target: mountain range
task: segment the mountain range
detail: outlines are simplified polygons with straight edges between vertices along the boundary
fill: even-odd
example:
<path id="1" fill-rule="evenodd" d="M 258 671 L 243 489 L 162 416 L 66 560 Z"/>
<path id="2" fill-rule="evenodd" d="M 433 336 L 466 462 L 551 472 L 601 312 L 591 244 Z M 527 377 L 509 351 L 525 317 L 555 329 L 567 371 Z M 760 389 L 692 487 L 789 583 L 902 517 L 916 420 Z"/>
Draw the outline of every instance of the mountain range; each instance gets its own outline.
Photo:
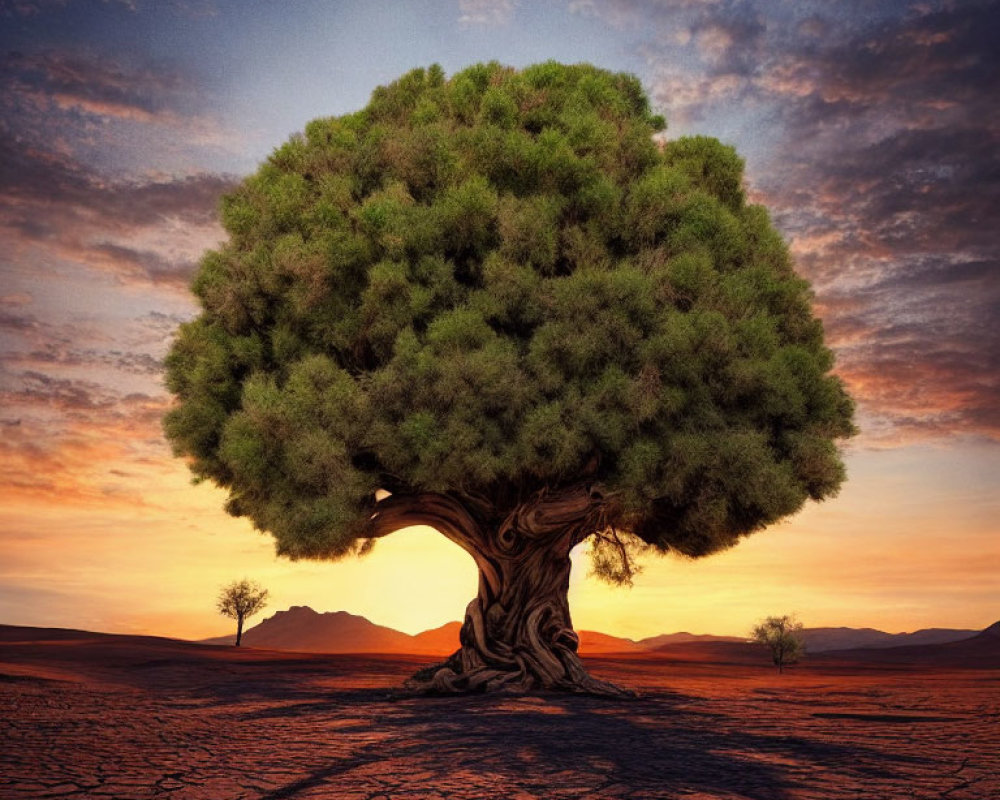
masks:
<path id="1" fill-rule="evenodd" d="M 881 649 L 859 649 L 832 651 L 823 654 L 831 658 L 844 657 L 855 663 L 862 662 L 876 662 L 880 664 L 910 664 L 917 663 L 939 667 L 1000 668 L 1000 620 L 972 637 L 934 644 L 908 644 Z"/>
<path id="2" fill-rule="evenodd" d="M 432 655 L 448 655 L 458 648 L 461 623 L 456 621 L 413 635 L 373 623 L 364 617 L 343 611 L 320 613 L 307 606 L 295 606 L 276 613 L 244 632 L 243 644 L 254 648 L 331 653 L 396 653 Z M 956 643 L 976 637 L 981 631 L 965 629 L 925 629 L 910 633 L 891 634 L 868 628 L 810 628 L 802 631 L 808 652 L 814 653 L 863 649 L 872 650 Z M 663 634 L 636 641 L 599 632 L 582 630 L 577 632 L 580 638 L 580 653 L 586 655 L 651 652 L 684 644 L 719 642 L 740 643 L 744 638 L 683 633 Z M 202 641 L 215 644 L 232 644 L 235 636 L 222 636 Z M 998 628 L 1000 622 L 985 632 Z"/>

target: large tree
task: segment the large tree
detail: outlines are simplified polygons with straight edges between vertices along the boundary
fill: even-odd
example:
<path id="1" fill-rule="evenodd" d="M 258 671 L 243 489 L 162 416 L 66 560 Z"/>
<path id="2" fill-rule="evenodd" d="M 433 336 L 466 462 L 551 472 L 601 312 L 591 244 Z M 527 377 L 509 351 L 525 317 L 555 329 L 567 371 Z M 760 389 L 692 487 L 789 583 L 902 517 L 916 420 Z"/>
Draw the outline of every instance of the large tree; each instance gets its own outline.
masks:
<path id="1" fill-rule="evenodd" d="M 479 593 L 467 608 L 458 651 L 443 664 L 418 676 L 416 682 L 438 691 L 547 688 L 614 692 L 584 672 L 567 602 L 571 549 L 589 538 L 596 573 L 615 582 L 629 582 L 635 553 L 644 549 L 705 557 L 837 490 L 845 475 L 835 441 L 852 433 L 852 404 L 836 376 L 806 282 L 794 273 L 787 249 L 762 207 L 746 203 L 741 160 L 733 149 L 705 136 L 658 142 L 653 135 L 664 128 L 634 76 L 548 62 L 519 71 L 495 63 L 473 66 L 447 79 L 440 68 L 417 69 L 375 92 L 361 112 L 312 121 L 222 201 L 222 218 L 229 240 L 204 256 L 193 286 L 203 313 L 182 327 L 167 360 L 167 384 L 179 401 L 165 420 L 167 434 L 196 475 L 229 489 L 227 510 L 273 535 L 280 555 L 327 560 L 366 550 L 376 539 L 408 525 L 429 524 L 470 553 L 480 571 Z"/>

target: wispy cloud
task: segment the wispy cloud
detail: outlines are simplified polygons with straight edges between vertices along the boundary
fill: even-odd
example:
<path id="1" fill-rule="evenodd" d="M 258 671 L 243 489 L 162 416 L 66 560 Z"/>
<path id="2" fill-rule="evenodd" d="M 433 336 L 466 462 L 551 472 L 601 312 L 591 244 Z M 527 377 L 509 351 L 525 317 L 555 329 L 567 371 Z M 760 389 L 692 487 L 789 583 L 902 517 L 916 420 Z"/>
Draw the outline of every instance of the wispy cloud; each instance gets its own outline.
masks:
<path id="1" fill-rule="evenodd" d="M 233 185 L 233 177 L 196 168 L 199 161 L 212 163 L 211 154 L 239 142 L 205 108 L 194 83 L 179 73 L 132 58 L 82 50 L 37 49 L 8 55 L 0 67 L 0 229 L 5 293 L 0 300 L 0 395 L 4 435 L 0 444 L 0 477 L 5 501 L 143 505 L 142 493 L 121 488 L 123 479 L 109 471 L 145 470 L 170 458 L 159 424 L 169 401 L 161 382 L 162 361 L 172 330 L 194 310 L 187 288 L 199 255 L 222 238 L 216 214 L 220 195 Z"/>
<path id="2" fill-rule="evenodd" d="M 834 341 L 841 346 L 841 371 L 878 421 L 881 434 L 887 437 L 980 433 L 999 439 L 1000 334 L 993 323 L 1000 311 L 1000 246 L 987 221 L 1000 218 L 1000 131 L 989 99 L 1000 59 L 984 31 L 1000 24 L 1000 8 L 972 3 L 911 17 L 895 25 L 884 24 L 840 41 L 793 52 L 794 92 L 781 95 L 787 152 L 797 153 L 792 159 L 775 159 L 759 184 L 774 201 L 784 226 L 795 235 L 840 237 L 836 246 L 803 254 L 802 263 L 825 295 L 854 300 L 850 318 L 829 321 Z M 839 338 L 844 329 L 868 331 L 865 340 Z M 766 91 L 785 89 L 762 82 Z"/>
<path id="3" fill-rule="evenodd" d="M 3 111 L 3 131 L 21 141 L 46 144 L 44 148 L 92 165 L 104 172 L 122 174 L 148 165 L 149 150 L 156 150 L 161 169 L 177 173 L 191 173 L 198 158 L 207 159 L 239 150 L 243 135 L 214 114 L 195 80 L 181 72 L 164 68 L 162 64 L 147 63 L 137 56 L 100 56 L 83 49 L 35 49 L 9 52 L 0 63 L 0 107 Z"/>
<path id="4" fill-rule="evenodd" d="M 89 57 L 74 53 L 49 50 L 28 54 L 11 52 L 3 63 L 2 74 L 7 86 L 6 93 L 8 101 L 19 99 L 46 106 L 50 103 L 61 109 L 78 108 L 99 115 L 130 118 L 137 116 L 143 121 L 152 121 L 156 112 L 177 104 L 178 100 L 189 88 L 178 74 L 150 68 L 130 68 L 115 60 Z"/>
<path id="5" fill-rule="evenodd" d="M 33 250 L 38 258 L 113 274 L 123 281 L 186 287 L 198 255 L 221 236 L 214 216 L 220 194 L 232 185 L 232 178 L 182 166 L 204 144 L 232 139 L 217 121 L 204 114 L 196 86 L 179 72 L 81 51 L 41 50 L 11 54 L 0 68 L 0 106 L 5 112 L 0 128 L 0 234 L 5 238 L 9 256 Z M 147 173 L 149 148 L 155 148 L 161 167 L 157 175 Z"/>
<path id="6" fill-rule="evenodd" d="M 504 25 L 510 22 L 518 4 L 518 0 L 459 0 L 459 22 L 463 25 Z"/>
<path id="7" fill-rule="evenodd" d="M 112 492 L 108 485 L 116 483 L 107 476 L 112 468 L 128 471 L 167 463 L 169 451 L 159 431 L 160 420 L 168 405 L 165 396 L 154 397 L 140 393 L 121 396 L 95 381 L 62 379 L 35 372 L 25 372 L 13 377 L 0 373 L 0 399 L 4 405 L 3 434 L 0 440 L 0 495 L 5 505 L 27 501 L 46 501 L 56 504 L 80 502 L 99 505 L 107 503 L 111 493 L 128 506 L 140 506 L 146 504 L 140 492 Z"/>
<path id="8" fill-rule="evenodd" d="M 16 250 L 31 245 L 42 248 L 61 260 L 118 275 L 123 278 L 186 287 L 199 254 L 222 237 L 215 218 L 219 196 L 234 184 L 231 177 L 206 174 L 160 180 L 108 179 L 89 167 L 62 154 L 49 151 L 0 131 L 0 209 L 9 246 Z"/>

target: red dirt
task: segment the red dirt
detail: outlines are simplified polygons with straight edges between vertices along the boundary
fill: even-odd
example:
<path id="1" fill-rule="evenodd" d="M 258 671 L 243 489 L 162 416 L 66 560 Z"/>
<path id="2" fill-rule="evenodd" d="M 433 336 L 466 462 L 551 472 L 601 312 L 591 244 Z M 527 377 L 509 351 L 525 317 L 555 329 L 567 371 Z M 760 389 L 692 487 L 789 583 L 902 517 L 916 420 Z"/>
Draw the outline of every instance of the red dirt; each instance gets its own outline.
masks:
<path id="1" fill-rule="evenodd" d="M 0 796 L 7 800 L 50 797 L 204 800 L 308 798 L 347 800 L 514 798 L 658 798 L 780 800 L 833 799 L 996 800 L 1000 793 L 1000 670 L 865 663 L 816 658 L 780 675 L 742 650 L 703 646 L 656 653 L 585 659 L 595 675 L 638 689 L 642 697 L 629 703 L 559 695 L 416 698 L 393 692 L 427 657 L 296 654 L 201 645 L 148 637 L 128 637 L 0 626 Z"/>

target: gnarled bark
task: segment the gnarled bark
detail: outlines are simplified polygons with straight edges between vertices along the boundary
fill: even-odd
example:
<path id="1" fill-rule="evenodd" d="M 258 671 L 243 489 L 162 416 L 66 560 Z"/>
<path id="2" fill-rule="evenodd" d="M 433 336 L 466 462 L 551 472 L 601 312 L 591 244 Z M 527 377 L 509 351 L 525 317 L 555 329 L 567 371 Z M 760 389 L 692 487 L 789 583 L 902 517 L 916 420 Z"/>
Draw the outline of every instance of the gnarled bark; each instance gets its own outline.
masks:
<path id="1" fill-rule="evenodd" d="M 515 508 L 498 526 L 485 523 L 473 516 L 459 500 L 443 495 L 423 495 L 380 502 L 372 519 L 372 535 L 382 535 L 403 525 L 428 524 L 470 552 L 479 569 L 479 595 L 468 605 L 460 636 L 461 647 L 443 663 L 420 671 L 407 683 L 411 688 L 436 693 L 495 691 L 519 692 L 546 689 L 629 698 L 633 693 L 589 676 L 577 654 L 579 640 L 573 629 L 568 604 L 571 549 L 590 534 L 603 528 L 604 500 L 600 493 L 586 486 L 554 492 L 543 492 Z"/>

